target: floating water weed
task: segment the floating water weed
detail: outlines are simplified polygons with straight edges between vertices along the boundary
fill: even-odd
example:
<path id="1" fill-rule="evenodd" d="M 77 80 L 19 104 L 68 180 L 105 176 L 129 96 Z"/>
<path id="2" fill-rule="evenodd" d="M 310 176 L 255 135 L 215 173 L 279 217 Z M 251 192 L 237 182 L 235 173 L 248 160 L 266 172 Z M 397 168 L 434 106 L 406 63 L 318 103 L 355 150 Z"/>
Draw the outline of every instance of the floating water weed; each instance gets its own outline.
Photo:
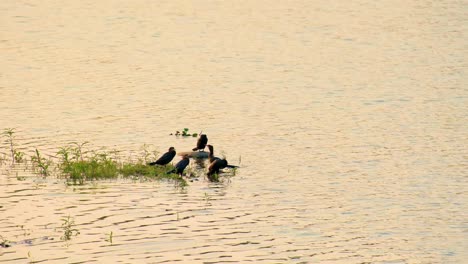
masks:
<path id="1" fill-rule="evenodd" d="M 81 233 L 75 228 L 74 227 L 75 224 L 74 219 L 69 216 L 66 217 L 62 219 L 63 222 L 61 228 L 62 228 L 64 232 L 62 237 L 61 238 L 62 240 L 67 241 L 71 240 L 72 236 L 76 236 Z"/>
<path id="2" fill-rule="evenodd" d="M 175 136 L 192 137 L 197 137 L 198 135 L 199 134 L 195 133 L 190 134 L 189 132 L 189 129 L 187 128 L 185 128 L 181 131 L 183 132 L 178 131 L 177 130 L 175 134 L 174 134 Z M 169 135 L 173 135 L 172 133 Z"/>

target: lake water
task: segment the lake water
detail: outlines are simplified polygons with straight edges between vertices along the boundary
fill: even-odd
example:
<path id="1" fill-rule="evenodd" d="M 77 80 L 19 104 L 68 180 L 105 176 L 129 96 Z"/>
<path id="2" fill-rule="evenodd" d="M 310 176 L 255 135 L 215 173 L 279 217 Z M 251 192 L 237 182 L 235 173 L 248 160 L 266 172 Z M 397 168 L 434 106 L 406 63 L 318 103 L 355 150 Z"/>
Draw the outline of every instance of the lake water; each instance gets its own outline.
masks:
<path id="1" fill-rule="evenodd" d="M 54 156 L 60 147 L 73 142 L 89 142 L 87 149 L 119 150 L 122 157 L 137 157 L 145 143 L 161 153 L 172 145 L 179 151 L 186 151 L 195 146 L 196 138 L 178 138 L 169 134 L 184 128 L 206 133 L 216 152 L 241 167 L 229 181 L 214 184 L 202 177 L 182 190 L 167 182 L 143 182 L 126 180 L 100 181 L 78 186 L 68 186 L 58 177 L 40 178 L 24 165 L 9 166 L 9 145 L 3 136 L 0 145 L 0 156 L 4 160 L 0 168 L 0 239 L 10 241 L 12 247 L 0 248 L 0 263 L 380 263 L 466 263 L 468 243 L 467 173 L 468 169 L 468 63 L 468 5 L 466 1 L 363 1 L 220 1 L 140 0 L 26 1 L 0 0 L 0 129 L 15 128 L 15 146 L 29 157 L 38 149 L 45 155 Z M 79 234 L 68 242 L 60 240 L 62 219 L 70 215 Z"/>

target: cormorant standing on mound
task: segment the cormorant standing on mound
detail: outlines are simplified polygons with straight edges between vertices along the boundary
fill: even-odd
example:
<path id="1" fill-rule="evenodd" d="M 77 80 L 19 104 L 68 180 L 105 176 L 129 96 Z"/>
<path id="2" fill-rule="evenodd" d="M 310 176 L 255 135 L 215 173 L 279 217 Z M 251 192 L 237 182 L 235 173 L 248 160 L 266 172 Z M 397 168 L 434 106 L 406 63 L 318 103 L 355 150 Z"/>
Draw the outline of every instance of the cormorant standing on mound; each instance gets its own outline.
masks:
<path id="1" fill-rule="evenodd" d="M 184 155 L 180 161 L 175 165 L 175 169 L 172 170 L 167 173 L 175 173 L 181 176 L 182 176 L 183 172 L 187 166 L 188 166 L 190 162 L 189 157 L 188 155 Z"/>
<path id="2" fill-rule="evenodd" d="M 200 151 L 205 149 L 203 148 L 205 148 L 208 141 L 208 139 L 206 135 L 204 134 L 200 134 L 200 136 L 197 142 L 197 144 L 196 148 L 191 149 L 194 151 L 198 151 L 196 150 Z"/>
<path id="3" fill-rule="evenodd" d="M 226 160 L 224 159 L 215 159 L 210 165 L 208 169 L 208 173 L 207 174 L 209 179 L 212 180 L 214 179 L 210 176 L 212 176 L 216 174 L 219 174 L 220 169 L 225 168 L 228 164 Z"/>
<path id="4" fill-rule="evenodd" d="M 157 160 L 155 162 L 151 162 L 147 164 L 149 165 L 165 165 L 172 161 L 172 160 L 176 154 L 176 151 L 174 147 L 170 147 L 168 151 L 164 154 Z"/>

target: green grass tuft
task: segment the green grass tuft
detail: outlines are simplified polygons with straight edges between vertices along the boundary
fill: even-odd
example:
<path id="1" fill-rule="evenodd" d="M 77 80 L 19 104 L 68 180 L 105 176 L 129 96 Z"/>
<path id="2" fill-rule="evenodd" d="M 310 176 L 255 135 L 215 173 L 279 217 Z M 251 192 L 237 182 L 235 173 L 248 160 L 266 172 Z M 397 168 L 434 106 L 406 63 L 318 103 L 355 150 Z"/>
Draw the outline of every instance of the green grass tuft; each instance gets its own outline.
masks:
<path id="1" fill-rule="evenodd" d="M 125 178 L 130 177 L 142 177 L 146 179 L 165 180 L 175 181 L 181 186 L 186 186 L 187 184 L 185 180 L 177 175 L 168 172 L 175 168 L 171 165 L 161 166 L 149 166 L 141 162 L 134 163 L 128 162 L 122 163 L 115 160 L 106 153 L 99 153 L 89 157 L 82 157 L 79 159 L 71 160 L 67 158 L 66 152 L 62 152 L 62 162 L 59 166 L 62 173 L 70 183 L 77 185 L 81 185 L 88 181 L 109 179 L 113 179 L 121 177 Z"/>

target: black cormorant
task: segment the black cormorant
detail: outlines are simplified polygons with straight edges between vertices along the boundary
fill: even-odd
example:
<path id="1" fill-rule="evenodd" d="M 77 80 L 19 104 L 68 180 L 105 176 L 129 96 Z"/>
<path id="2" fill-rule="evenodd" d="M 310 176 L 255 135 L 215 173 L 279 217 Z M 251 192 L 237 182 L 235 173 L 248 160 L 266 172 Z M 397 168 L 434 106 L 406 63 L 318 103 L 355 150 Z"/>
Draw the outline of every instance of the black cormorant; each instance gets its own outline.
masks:
<path id="1" fill-rule="evenodd" d="M 205 149 L 203 148 L 205 148 L 208 141 L 208 139 L 206 135 L 204 134 L 200 134 L 200 136 L 197 142 L 197 144 L 196 148 L 191 149 L 194 151 L 198 151 L 196 150 L 200 151 Z"/>
<path id="2" fill-rule="evenodd" d="M 208 169 L 208 174 L 207 172 L 208 178 L 212 181 L 216 179 L 217 178 L 212 177 L 213 175 L 218 174 L 219 174 L 220 169 L 225 168 L 227 165 L 227 161 L 224 159 L 215 159 L 210 165 Z"/>
<path id="3" fill-rule="evenodd" d="M 148 165 L 165 165 L 172 161 L 172 160 L 176 154 L 176 149 L 175 151 L 174 147 L 170 147 L 168 151 L 160 157 L 157 161 L 148 163 Z"/>
<path id="4" fill-rule="evenodd" d="M 208 156 L 210 163 L 212 163 L 216 160 L 220 160 L 220 158 L 214 156 L 214 147 L 211 145 L 207 145 L 207 146 L 209 150 L 209 156 Z M 228 163 L 226 159 L 224 157 L 223 159 L 225 162 L 225 164 L 223 163 L 224 166 L 220 167 L 220 169 L 227 168 L 225 167 L 232 168 L 238 168 L 238 166 L 232 165 L 228 165 Z M 210 165 L 211 167 L 211 164 Z"/>
<path id="5" fill-rule="evenodd" d="M 214 149 L 212 145 L 207 145 L 207 146 L 209 150 L 209 156 L 208 156 L 210 163 L 217 159 L 219 159 L 219 158 L 214 156 Z"/>
<path id="6" fill-rule="evenodd" d="M 189 157 L 188 155 L 184 155 L 180 161 L 175 165 L 175 169 L 172 170 L 167 173 L 175 173 L 181 176 L 182 176 L 183 172 L 188 165 L 189 165 L 190 161 Z"/>

